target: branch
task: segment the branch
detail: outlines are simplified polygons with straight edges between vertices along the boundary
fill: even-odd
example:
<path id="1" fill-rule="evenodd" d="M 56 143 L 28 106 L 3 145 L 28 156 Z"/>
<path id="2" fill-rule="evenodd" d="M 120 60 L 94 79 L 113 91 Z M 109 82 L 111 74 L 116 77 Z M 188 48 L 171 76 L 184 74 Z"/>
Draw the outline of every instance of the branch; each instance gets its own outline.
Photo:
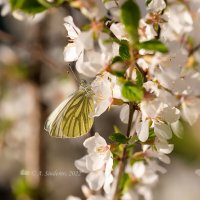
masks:
<path id="1" fill-rule="evenodd" d="M 0 41 L 6 41 L 10 43 L 10 46 L 14 47 L 20 48 L 25 51 L 29 53 L 31 57 L 32 57 L 37 60 L 42 62 L 42 63 L 47 65 L 48 67 L 61 73 L 66 73 L 65 66 L 63 66 L 54 61 L 48 54 L 46 54 L 40 44 L 30 45 L 32 46 L 23 44 L 19 41 L 12 35 L 6 32 L 0 31 Z"/>
<path id="2" fill-rule="evenodd" d="M 117 179 L 115 192 L 113 196 L 113 200 L 120 200 L 120 183 L 119 185 L 122 176 L 124 173 L 127 162 L 127 150 L 128 144 L 125 144 L 124 147 L 121 160 L 120 159 L 119 168 Z M 131 128 L 132 126 L 133 114 L 135 109 L 135 105 L 133 103 L 129 103 L 129 118 L 128 122 L 127 133 L 126 132 L 127 137 L 130 137 Z"/>

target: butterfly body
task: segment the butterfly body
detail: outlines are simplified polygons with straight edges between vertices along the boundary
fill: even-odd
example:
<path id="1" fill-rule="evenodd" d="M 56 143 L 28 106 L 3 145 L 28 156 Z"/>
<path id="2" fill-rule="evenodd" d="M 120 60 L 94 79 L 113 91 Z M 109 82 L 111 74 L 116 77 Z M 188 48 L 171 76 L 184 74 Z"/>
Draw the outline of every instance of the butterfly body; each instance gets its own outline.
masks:
<path id="1" fill-rule="evenodd" d="M 56 109 L 49 117 L 46 123 L 45 128 L 49 133 L 50 135 L 54 137 L 65 138 L 72 138 L 79 137 L 89 132 L 93 124 L 94 119 L 89 115 L 94 112 L 93 92 L 90 85 L 89 85 L 85 82 L 81 82 L 79 90 L 72 95 L 72 97 L 70 97 L 61 103 Z"/>

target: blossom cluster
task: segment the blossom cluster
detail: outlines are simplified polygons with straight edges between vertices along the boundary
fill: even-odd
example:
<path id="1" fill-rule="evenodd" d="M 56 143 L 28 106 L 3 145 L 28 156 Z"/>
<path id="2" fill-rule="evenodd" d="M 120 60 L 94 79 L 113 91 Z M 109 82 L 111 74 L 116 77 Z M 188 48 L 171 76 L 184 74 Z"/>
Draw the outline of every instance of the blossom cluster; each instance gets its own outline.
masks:
<path id="1" fill-rule="evenodd" d="M 64 19 L 69 41 L 64 51 L 64 58 L 66 62 L 76 61 L 76 68 L 79 73 L 94 79 L 91 85 L 94 91 L 95 111 L 94 116 L 98 116 L 114 105 L 122 105 L 120 116 L 122 122 L 129 123 L 129 102 L 133 102 L 137 105 L 134 114 L 130 136 L 127 140 L 128 145 L 139 143 L 142 150 L 130 151 L 131 155 L 128 159 L 124 173 L 128 175 L 126 186 L 121 190 L 122 199 L 126 200 L 133 199 L 139 199 L 141 195 L 147 200 L 152 200 L 152 188 L 158 180 L 158 172 L 164 173 L 167 171 L 159 163 L 169 164 L 171 159 L 167 156 L 173 151 L 173 145 L 168 142 L 174 134 L 181 138 L 184 127 L 181 121 L 185 121 L 192 125 L 196 122 L 200 114 L 199 106 L 200 102 L 200 90 L 198 86 L 200 82 L 199 61 L 199 55 L 193 49 L 198 38 L 194 34 L 199 15 L 198 1 L 187 2 L 171 0 L 172 1 L 156 0 L 148 1 L 145 15 L 134 22 L 129 17 L 134 17 L 127 6 L 134 6 L 130 9 L 135 8 L 137 13 L 136 4 L 132 1 L 101 1 L 95 0 L 86 2 L 82 1 L 73 1 L 72 6 L 78 7 L 85 16 L 90 20 L 90 24 L 81 31 L 74 23 L 73 19 L 70 15 Z M 84 145 L 88 150 L 88 154 L 74 164 L 81 172 L 88 173 L 86 180 L 91 191 L 97 191 L 103 187 L 105 196 L 100 198 L 99 192 L 86 196 L 89 199 L 112 199 L 115 192 L 118 165 L 113 165 L 113 170 L 111 170 L 112 159 L 119 164 L 121 155 L 118 147 L 109 148 L 103 138 L 97 134 L 86 140 Z M 131 31 L 131 24 L 136 30 Z M 72 196 L 67 200 L 77 199 Z M 108 184 L 110 192 L 108 196 Z"/>
<path id="2" fill-rule="evenodd" d="M 162 164 L 170 164 L 169 154 L 173 151 L 174 146 L 170 143 L 170 139 L 174 136 L 181 138 L 184 127 L 183 121 L 192 126 L 196 123 L 200 115 L 200 58 L 198 51 L 200 47 L 198 35 L 200 14 L 200 2 L 196 0 L 187 1 L 181 0 L 147 0 L 145 14 L 141 14 L 139 5 L 134 0 L 73 0 L 68 3 L 79 10 L 88 19 L 89 23 L 80 29 L 75 23 L 72 16 L 64 17 L 64 25 L 66 29 L 68 42 L 64 50 L 64 60 L 68 63 L 75 62 L 76 71 L 91 80 L 91 88 L 93 92 L 94 112 L 90 113 L 90 117 L 97 117 L 115 106 L 121 106 L 120 120 L 128 126 L 127 135 L 121 133 L 120 129 L 115 127 L 115 133 L 109 137 L 112 143 L 108 144 L 104 138 L 98 133 L 84 141 L 83 145 L 87 150 L 87 154 L 75 162 L 76 168 L 86 175 L 87 186 L 83 186 L 82 190 L 87 200 L 116 200 L 119 196 L 123 200 L 140 199 L 153 200 L 152 188 L 158 183 L 159 173 L 167 173 Z M 70 196 L 66 200 L 81 200 L 77 197 Z M 4 13 L 8 7 L 3 0 L 0 4 L 4 4 Z M 199 169 L 195 172 L 199 175 Z"/>

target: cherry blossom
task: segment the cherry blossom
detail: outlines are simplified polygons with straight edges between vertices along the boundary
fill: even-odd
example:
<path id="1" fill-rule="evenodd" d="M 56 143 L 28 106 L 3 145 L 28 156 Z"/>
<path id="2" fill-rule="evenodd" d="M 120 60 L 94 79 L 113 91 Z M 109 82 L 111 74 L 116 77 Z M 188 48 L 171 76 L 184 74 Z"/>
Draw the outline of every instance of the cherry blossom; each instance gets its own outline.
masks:
<path id="1" fill-rule="evenodd" d="M 164 0 L 152 0 L 148 5 L 148 10 L 149 8 L 150 12 L 159 12 L 166 8 L 166 4 Z"/>
<path id="2" fill-rule="evenodd" d="M 176 122 L 179 118 L 180 116 L 180 112 L 177 108 L 173 107 L 172 108 L 167 105 L 157 101 L 152 101 L 150 106 L 149 107 L 148 101 L 146 102 L 142 102 L 141 105 L 141 109 L 143 118 L 143 122 L 141 122 L 138 126 L 136 131 L 137 131 L 138 136 L 141 141 L 145 141 L 148 139 L 149 129 L 148 130 L 149 122 L 149 118 L 153 122 L 151 126 L 152 128 L 153 126 L 156 136 L 162 139 L 169 139 L 172 137 L 172 133 L 171 129 L 169 125 L 172 123 Z"/>
<path id="3" fill-rule="evenodd" d="M 77 60 L 80 55 L 80 54 L 83 50 L 83 47 L 79 45 L 81 45 L 81 44 L 78 39 L 78 37 L 80 33 L 80 29 L 74 24 L 73 19 L 71 16 L 67 16 L 69 17 L 65 17 L 64 20 L 65 21 L 64 25 L 67 31 L 69 39 L 71 40 L 67 45 L 64 50 L 64 60 L 67 62 L 71 62 Z"/>
<path id="4" fill-rule="evenodd" d="M 113 181 L 113 177 L 111 173 L 113 163 L 112 154 L 109 147 L 106 142 L 104 138 L 103 138 L 97 133 L 95 133 L 95 136 L 93 136 L 85 140 L 84 145 L 87 149 L 88 153 L 87 155 L 80 159 L 75 161 L 75 165 L 80 171 L 84 173 L 89 173 L 86 177 L 86 181 L 91 189 L 96 191 L 103 187 L 104 191 L 109 194 L 110 189 L 110 185 Z"/>
<path id="5" fill-rule="evenodd" d="M 166 31 L 162 31 L 162 35 L 161 37 L 167 40 L 174 41 L 174 40 L 178 40 L 178 36 L 179 37 L 185 33 L 191 32 L 193 28 L 193 20 L 191 15 L 187 9 L 184 5 L 180 3 L 177 3 L 172 5 L 165 11 L 165 14 L 167 17 L 168 18 L 167 23 L 163 23 L 162 28 L 162 29 Z M 179 15 L 176 14 L 179 13 Z"/>
<path id="6" fill-rule="evenodd" d="M 7 0 L 0 0 L 0 4 L 2 7 L 0 15 L 1 14 L 3 16 L 8 15 L 6 14 L 10 13 L 11 10 L 10 5 Z"/>
<path id="7" fill-rule="evenodd" d="M 91 85 L 95 95 L 94 94 L 95 107 L 94 116 L 98 116 L 100 115 L 108 109 L 112 102 L 112 98 L 113 94 L 112 93 L 113 85 L 109 77 L 109 73 L 105 73 L 105 74 L 98 76 L 97 77 L 92 83 Z"/>

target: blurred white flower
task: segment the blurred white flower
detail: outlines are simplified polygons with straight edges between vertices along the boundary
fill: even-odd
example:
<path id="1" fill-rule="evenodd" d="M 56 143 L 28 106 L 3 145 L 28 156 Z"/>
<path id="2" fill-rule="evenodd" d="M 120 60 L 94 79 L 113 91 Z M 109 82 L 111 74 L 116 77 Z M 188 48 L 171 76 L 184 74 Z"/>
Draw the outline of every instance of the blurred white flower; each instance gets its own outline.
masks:
<path id="1" fill-rule="evenodd" d="M 66 200 L 81 200 L 81 198 L 70 195 L 70 196 L 67 197 Z"/>
<path id="2" fill-rule="evenodd" d="M 171 127 L 173 132 L 178 138 L 182 138 L 183 133 L 184 129 L 182 123 L 181 124 L 180 120 L 177 121 L 171 124 Z"/>
<path id="3" fill-rule="evenodd" d="M 125 33 L 125 28 L 123 24 L 121 23 L 113 23 L 110 27 L 111 32 L 120 40 L 128 40 L 128 36 L 126 32 Z"/>
<path id="4" fill-rule="evenodd" d="M 74 2 L 73 0 L 71 4 L 75 6 L 75 7 L 79 7 L 82 13 L 91 20 L 96 19 L 100 20 L 101 18 L 105 17 L 107 13 L 106 14 L 106 10 L 102 1 L 103 0 L 91 0 L 87 1 L 83 0 L 75 0 Z"/>
<path id="5" fill-rule="evenodd" d="M 139 200 L 139 196 L 136 191 L 129 189 L 131 190 L 129 190 L 123 194 L 122 198 L 120 199 L 125 200 Z"/>
<path id="6" fill-rule="evenodd" d="M 166 164 L 170 164 L 170 158 L 166 155 L 164 154 L 168 154 L 171 153 L 173 149 L 173 145 L 172 144 L 168 144 L 168 143 L 165 139 L 161 140 L 157 138 L 155 140 L 155 147 L 150 145 L 143 145 L 143 150 L 145 157 L 154 158 L 156 158 Z"/>
<path id="7" fill-rule="evenodd" d="M 109 11 L 109 13 L 115 21 L 120 21 L 120 8 L 122 5 L 126 0 L 119 0 L 121 1 L 117 0 L 118 1 L 114 0 L 103 0 L 105 8 Z"/>
<path id="8" fill-rule="evenodd" d="M 200 175 L 200 169 L 198 169 L 195 171 L 195 175 L 196 173 L 199 177 Z"/>
<path id="9" fill-rule="evenodd" d="M 174 146 L 173 144 L 168 144 L 167 140 L 166 140 L 163 138 L 156 138 L 155 142 L 155 146 L 158 152 L 166 154 L 170 154 L 173 150 Z"/>
<path id="10" fill-rule="evenodd" d="M 90 196 L 87 200 L 109 200 L 107 198 L 100 195 L 94 195 Z"/>
<path id="11" fill-rule="evenodd" d="M 91 189 L 97 191 L 101 189 L 103 187 L 104 191 L 107 193 L 111 192 L 110 191 L 110 185 L 113 181 L 113 177 L 111 173 L 112 169 L 113 162 L 112 155 L 110 148 L 107 144 L 104 138 L 102 137 L 97 133 L 95 133 L 95 136 L 93 136 L 85 140 L 84 145 L 87 149 L 88 153 L 87 155 L 80 159 L 75 161 L 75 165 L 80 171 L 84 173 L 89 173 L 86 177 L 86 181 Z"/>
<path id="12" fill-rule="evenodd" d="M 167 23 L 165 23 L 161 24 L 161 28 L 164 30 L 161 33 L 161 38 L 163 38 L 170 41 L 179 40 L 180 37 L 186 33 L 192 31 L 193 27 L 193 20 L 191 15 L 187 9 L 186 6 L 180 3 L 176 3 L 169 6 L 167 10 L 165 11 L 165 15 L 166 15 L 168 19 Z"/>
<path id="13" fill-rule="evenodd" d="M 148 40 L 154 39 L 157 34 L 152 25 L 151 24 L 147 24 L 145 21 L 145 19 L 141 19 L 140 21 L 139 28 L 140 42 L 142 42 Z"/>
<path id="14" fill-rule="evenodd" d="M 149 8 L 150 12 L 160 12 L 164 9 L 166 8 L 166 4 L 164 0 L 152 0 L 148 5 L 148 10 Z"/>
<path id="15" fill-rule="evenodd" d="M 0 0 L 0 6 L 2 6 L 1 11 L 0 15 L 1 14 L 2 16 L 6 16 L 9 12 L 10 14 L 11 9 L 10 4 L 8 0 Z"/>
<path id="16" fill-rule="evenodd" d="M 147 164 L 146 164 L 142 161 L 135 162 L 132 166 L 128 165 L 126 168 L 126 172 L 133 175 L 136 179 L 137 179 L 138 183 L 135 187 L 135 188 L 131 190 L 131 188 L 123 195 L 122 199 L 125 200 L 139 199 L 140 194 L 141 195 L 143 196 L 145 200 L 149 200 L 153 199 L 152 190 L 152 189 L 156 184 L 158 181 L 158 176 L 157 172 L 164 172 L 164 168 L 163 168 L 156 163 L 151 161 L 147 160 Z"/>
<path id="17" fill-rule="evenodd" d="M 139 194 L 143 196 L 144 200 L 153 200 L 153 193 L 150 188 L 143 186 L 142 186 L 137 189 L 137 190 Z"/>
<path id="18" fill-rule="evenodd" d="M 200 108 L 199 110 L 200 104 L 200 99 L 195 97 L 187 97 L 183 99 L 182 104 L 182 111 L 181 113 L 183 118 L 191 125 L 192 125 L 199 119 L 200 113 Z"/>

